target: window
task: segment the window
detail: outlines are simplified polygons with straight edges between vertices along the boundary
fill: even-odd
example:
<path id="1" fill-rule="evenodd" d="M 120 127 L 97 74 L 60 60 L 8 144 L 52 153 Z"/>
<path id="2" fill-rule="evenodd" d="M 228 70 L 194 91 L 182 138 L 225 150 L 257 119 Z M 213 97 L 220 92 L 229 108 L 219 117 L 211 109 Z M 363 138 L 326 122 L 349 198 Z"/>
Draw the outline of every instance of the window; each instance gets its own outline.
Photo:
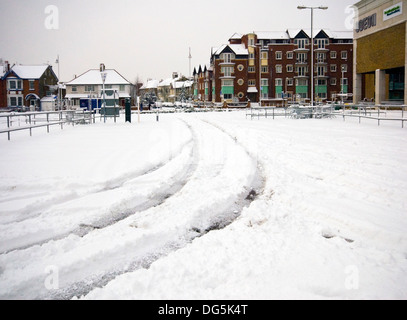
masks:
<path id="1" fill-rule="evenodd" d="M 254 53 L 250 53 L 249 55 L 249 59 L 255 59 L 255 57 Z"/>
<path id="2" fill-rule="evenodd" d="M 275 86 L 282 86 L 283 84 L 283 80 L 280 78 L 276 79 L 275 80 Z"/>
<path id="3" fill-rule="evenodd" d="M 282 73 L 282 65 L 276 65 L 276 73 Z"/>
<path id="4" fill-rule="evenodd" d="M 331 51 L 330 54 L 331 59 L 336 59 L 337 57 L 337 52 L 335 51 Z"/>
<path id="5" fill-rule="evenodd" d="M 249 41 L 249 46 L 254 46 L 254 38 L 250 38 Z"/>
<path id="6" fill-rule="evenodd" d="M 267 86 L 268 86 L 269 82 L 268 83 L 268 79 L 261 79 L 261 85 L 262 87 Z"/>
<path id="7" fill-rule="evenodd" d="M 248 85 L 251 86 L 256 86 L 256 80 L 248 80 Z"/>
<path id="8" fill-rule="evenodd" d="M 317 69 L 317 76 L 325 76 L 326 71 L 326 67 L 324 66 L 318 66 Z"/>
<path id="9" fill-rule="evenodd" d="M 297 47 L 300 49 L 305 49 L 305 46 L 309 44 L 309 40 L 307 39 L 296 39 L 295 38 L 294 43 L 299 46 Z"/>
<path id="10" fill-rule="evenodd" d="M 293 69 L 294 71 L 293 65 L 287 65 L 286 68 L 287 72 L 293 72 Z"/>
<path id="11" fill-rule="evenodd" d="M 325 63 L 326 61 L 326 54 L 324 53 L 317 53 L 317 63 Z"/>
<path id="12" fill-rule="evenodd" d="M 290 52 L 287 52 L 287 59 L 293 59 L 294 58 L 294 54 L 291 50 Z"/>
<path id="13" fill-rule="evenodd" d="M 325 47 L 328 43 L 329 45 L 329 40 L 327 39 L 316 39 L 315 41 L 315 45 L 318 47 L 316 48 L 325 49 Z"/>
<path id="14" fill-rule="evenodd" d="M 348 54 L 347 51 L 342 51 L 341 53 L 341 57 L 344 61 L 345 60 L 348 58 Z"/>
<path id="15" fill-rule="evenodd" d="M 233 80 L 222 80 L 222 85 L 223 87 L 227 86 L 231 86 L 233 87 L 234 85 Z"/>
<path id="16" fill-rule="evenodd" d="M 125 85 L 120 85 L 119 87 L 119 91 L 122 92 L 126 91 L 125 90 Z"/>
<path id="17" fill-rule="evenodd" d="M 244 70 L 244 66 L 241 64 L 240 65 L 239 64 L 237 68 L 239 71 L 243 71 Z"/>
<path id="18" fill-rule="evenodd" d="M 22 81 L 20 80 L 9 80 L 8 82 L 9 86 L 9 90 L 22 90 Z"/>
<path id="19" fill-rule="evenodd" d="M 331 65 L 330 67 L 330 71 L 333 72 L 337 72 L 337 65 Z"/>
<path id="20" fill-rule="evenodd" d="M 294 82 L 292 78 L 287 78 L 286 81 L 288 86 L 293 86 Z"/>
<path id="21" fill-rule="evenodd" d="M 325 79 L 318 79 L 317 81 L 317 85 L 320 86 L 326 86 L 327 84 L 327 80 Z"/>
<path id="22" fill-rule="evenodd" d="M 232 53 L 224 53 L 223 55 L 223 59 L 225 63 L 231 63 L 232 59 L 234 58 Z"/>
<path id="23" fill-rule="evenodd" d="M 269 68 L 267 66 L 263 66 L 262 68 L 261 66 L 261 72 L 264 73 L 268 73 L 269 72 Z"/>
<path id="24" fill-rule="evenodd" d="M 33 80 L 29 80 L 29 90 L 35 90 L 35 81 Z"/>
<path id="25" fill-rule="evenodd" d="M 86 85 L 85 88 L 85 92 L 93 92 L 94 90 L 94 86 L 92 85 Z"/>
<path id="26" fill-rule="evenodd" d="M 261 59 L 268 59 L 268 52 L 261 52 Z"/>
<path id="27" fill-rule="evenodd" d="M 72 92 L 77 92 L 77 86 L 72 86 Z"/>
<path id="28" fill-rule="evenodd" d="M 296 82 L 296 86 L 308 86 L 308 79 L 297 79 Z"/>
<path id="29" fill-rule="evenodd" d="M 244 84 L 244 80 L 242 79 L 240 79 L 237 81 L 238 85 L 242 86 Z"/>
<path id="30" fill-rule="evenodd" d="M 231 77 L 233 72 L 234 72 L 234 68 L 232 67 L 222 67 L 222 73 L 223 73 L 225 77 Z"/>
<path id="31" fill-rule="evenodd" d="M 335 78 L 331 78 L 330 81 L 330 85 L 332 86 L 336 86 L 337 82 L 337 79 Z"/>
<path id="32" fill-rule="evenodd" d="M 10 97 L 10 106 L 17 106 L 17 98 L 15 97 Z"/>
<path id="33" fill-rule="evenodd" d="M 344 64 L 341 66 L 341 72 L 347 72 L 348 70 L 348 65 Z"/>
<path id="34" fill-rule="evenodd" d="M 248 72 L 251 73 L 255 73 L 255 67 L 253 66 L 249 66 L 248 68 Z"/>
<path id="35" fill-rule="evenodd" d="M 282 60 L 282 52 L 281 51 L 277 51 L 276 54 L 276 60 Z"/>
<path id="36" fill-rule="evenodd" d="M 307 57 L 308 59 L 307 53 L 297 53 L 297 63 L 307 63 Z"/>
<path id="37" fill-rule="evenodd" d="M 343 85 L 348 85 L 348 79 L 346 78 L 342 78 L 342 81 Z"/>
<path id="38" fill-rule="evenodd" d="M 305 67 L 297 67 L 297 70 L 298 76 L 306 76 L 307 72 L 307 69 L 309 68 Z"/>
<path id="39" fill-rule="evenodd" d="M 9 89 L 12 90 L 16 90 L 17 87 L 16 82 L 17 81 L 11 80 L 9 82 Z M 15 103 L 14 105 L 16 105 Z"/>

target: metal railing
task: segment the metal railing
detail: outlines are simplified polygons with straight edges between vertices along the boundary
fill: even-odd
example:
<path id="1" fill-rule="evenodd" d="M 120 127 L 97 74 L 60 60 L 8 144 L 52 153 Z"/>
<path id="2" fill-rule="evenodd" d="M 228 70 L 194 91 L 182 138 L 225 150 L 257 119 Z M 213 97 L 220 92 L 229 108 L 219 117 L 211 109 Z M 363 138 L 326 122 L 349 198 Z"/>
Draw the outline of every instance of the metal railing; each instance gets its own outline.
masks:
<path id="1" fill-rule="evenodd" d="M 360 124 L 362 119 L 376 120 L 379 125 L 384 121 L 400 121 L 402 129 L 404 128 L 404 124 L 407 120 L 407 106 L 403 105 L 343 105 L 327 104 L 329 105 L 311 106 L 304 106 L 296 105 L 288 107 L 254 107 L 246 109 L 246 118 L 250 117 L 251 119 L 255 118 L 260 119 L 261 117 L 274 119 L 277 117 L 283 117 L 295 119 L 307 119 L 314 118 L 319 119 L 324 118 L 343 117 L 344 122 L 348 118 L 358 118 Z"/>
<path id="2" fill-rule="evenodd" d="M 47 133 L 49 133 L 51 126 L 56 126 L 58 125 L 63 129 L 64 124 L 72 125 L 90 123 L 95 123 L 95 115 L 93 112 L 82 110 L 69 110 L 67 111 L 34 112 L 20 113 L 12 113 L 0 114 L 0 134 L 7 133 L 8 137 L 8 140 L 11 140 L 11 133 L 18 131 L 28 130 L 31 137 L 32 135 L 33 129 L 47 127 Z"/>

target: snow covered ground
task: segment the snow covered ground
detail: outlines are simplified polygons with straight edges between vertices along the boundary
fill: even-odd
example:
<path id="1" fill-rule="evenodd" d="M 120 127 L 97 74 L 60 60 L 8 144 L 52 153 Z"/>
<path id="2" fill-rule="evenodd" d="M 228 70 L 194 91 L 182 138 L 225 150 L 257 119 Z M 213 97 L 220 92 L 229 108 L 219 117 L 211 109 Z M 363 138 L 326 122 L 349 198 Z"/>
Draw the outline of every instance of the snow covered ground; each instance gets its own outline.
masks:
<path id="1" fill-rule="evenodd" d="M 31 139 L 25 132 L 14 133 L 10 143 L 5 135 L 0 136 L 1 163 L 0 171 L 0 299 L 354 299 L 407 299 L 407 131 L 397 122 L 382 122 L 379 128 L 376 121 L 352 119 L 295 120 L 286 118 L 249 120 L 242 111 L 230 113 L 164 114 L 156 123 L 154 115 L 142 115 L 141 123 L 126 124 L 122 121 L 52 129 L 50 135 L 37 128 Z"/>

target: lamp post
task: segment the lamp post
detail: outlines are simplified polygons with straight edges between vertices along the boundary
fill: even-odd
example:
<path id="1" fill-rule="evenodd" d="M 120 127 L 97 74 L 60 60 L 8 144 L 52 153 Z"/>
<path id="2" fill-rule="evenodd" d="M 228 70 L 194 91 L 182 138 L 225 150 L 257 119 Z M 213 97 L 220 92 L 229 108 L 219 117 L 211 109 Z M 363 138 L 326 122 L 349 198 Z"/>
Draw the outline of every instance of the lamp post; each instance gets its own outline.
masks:
<path id="1" fill-rule="evenodd" d="M 299 6 L 297 7 L 299 10 L 310 9 L 311 11 L 311 105 L 314 106 L 314 41 L 313 28 L 314 12 L 313 14 L 314 9 L 325 10 L 329 8 L 325 6 L 312 7 L 306 6 Z"/>
<path id="2" fill-rule="evenodd" d="M 103 94 L 103 101 L 104 117 L 104 123 L 106 123 L 106 108 L 105 91 L 105 83 L 107 75 L 107 73 L 105 72 L 101 72 L 101 75 L 103 84 L 102 88 Z"/>

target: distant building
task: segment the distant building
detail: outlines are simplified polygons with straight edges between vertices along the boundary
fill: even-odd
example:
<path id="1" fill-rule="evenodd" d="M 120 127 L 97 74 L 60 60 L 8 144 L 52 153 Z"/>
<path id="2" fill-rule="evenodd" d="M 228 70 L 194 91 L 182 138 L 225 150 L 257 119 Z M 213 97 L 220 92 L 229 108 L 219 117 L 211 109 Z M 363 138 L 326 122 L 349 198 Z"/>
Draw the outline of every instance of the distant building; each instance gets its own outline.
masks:
<path id="1" fill-rule="evenodd" d="M 212 102 L 212 88 L 213 90 L 212 82 L 213 74 L 211 66 L 206 65 L 204 66 L 199 66 L 198 70 L 194 69 L 193 75 L 194 79 L 194 99 L 198 101 L 208 102 Z"/>
<path id="2" fill-rule="evenodd" d="M 194 82 L 188 80 L 184 77 L 177 74 L 179 73 L 174 72 L 171 78 L 159 81 L 157 80 L 148 80 L 140 89 L 142 99 L 147 95 L 153 95 L 156 99 L 156 101 L 167 102 L 171 103 L 180 102 L 184 100 L 188 100 L 192 95 L 192 90 Z"/>
<path id="3" fill-rule="evenodd" d="M 66 88 L 66 93 L 65 97 L 68 101 L 68 106 L 75 108 L 82 107 L 80 108 L 91 109 L 101 108 L 103 97 L 103 82 L 100 70 L 98 69 L 91 69 L 65 84 Z M 114 69 L 105 69 L 106 76 L 105 83 L 105 89 L 113 90 L 120 106 L 124 107 L 126 99 L 131 98 L 132 84 Z"/>
<path id="4" fill-rule="evenodd" d="M 0 107 L 11 109 L 26 110 L 41 110 L 41 99 L 45 97 L 55 95 L 58 89 L 58 79 L 50 65 L 15 65 L 10 68 L 9 62 L 6 62 L 3 67 L 3 74 L 1 78 L 0 95 Z"/>
<path id="5" fill-rule="evenodd" d="M 311 75 L 311 37 L 309 30 L 290 30 L 279 32 L 255 32 L 245 35 L 235 34 L 229 39 L 229 43 L 212 50 L 210 67 L 207 68 L 209 79 L 202 80 L 199 75 L 205 72 L 195 71 L 195 92 L 202 97 L 211 91 L 212 102 L 261 102 L 265 104 L 275 104 L 279 101 L 295 101 L 310 102 L 311 94 L 311 76 L 315 79 L 315 99 L 321 101 L 331 100 L 339 93 L 352 93 L 353 87 L 353 37 L 352 32 L 334 32 L 326 29 L 314 31 L 314 74 Z M 212 84 L 208 91 L 203 81 Z"/>
<path id="6" fill-rule="evenodd" d="M 354 96 L 354 102 L 358 103 L 361 101 L 371 101 L 377 104 L 387 103 L 388 104 L 407 104 L 406 72 L 407 56 L 406 25 L 407 17 L 407 0 L 364 0 L 356 3 L 359 15 L 354 32 L 354 81 L 355 85 Z"/>

